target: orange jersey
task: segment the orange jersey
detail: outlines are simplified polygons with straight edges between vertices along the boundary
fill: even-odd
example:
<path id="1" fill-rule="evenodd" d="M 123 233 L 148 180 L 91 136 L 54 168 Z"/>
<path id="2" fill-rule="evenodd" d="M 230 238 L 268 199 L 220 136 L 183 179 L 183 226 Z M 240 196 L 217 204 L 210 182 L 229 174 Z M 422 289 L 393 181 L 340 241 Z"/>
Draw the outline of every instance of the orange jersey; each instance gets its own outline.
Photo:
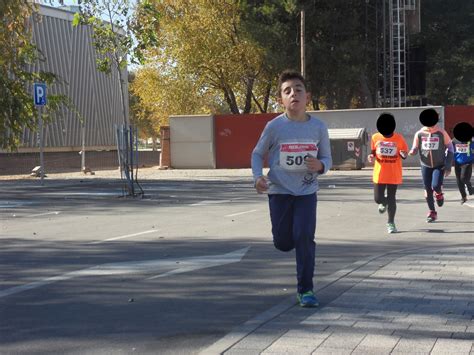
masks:
<path id="1" fill-rule="evenodd" d="M 395 133 L 389 138 L 385 137 L 381 133 L 377 133 L 372 136 L 371 143 L 371 148 L 372 152 L 375 156 L 375 161 L 373 173 L 373 182 L 379 184 L 402 184 L 402 159 L 400 156 L 400 151 L 408 152 L 408 146 L 402 135 Z"/>

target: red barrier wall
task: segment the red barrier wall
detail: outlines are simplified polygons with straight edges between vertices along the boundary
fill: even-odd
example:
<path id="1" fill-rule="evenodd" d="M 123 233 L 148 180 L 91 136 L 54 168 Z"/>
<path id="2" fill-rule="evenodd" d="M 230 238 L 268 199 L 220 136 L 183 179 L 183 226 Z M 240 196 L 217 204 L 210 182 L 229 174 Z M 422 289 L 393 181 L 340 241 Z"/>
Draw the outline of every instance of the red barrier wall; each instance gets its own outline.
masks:
<path id="1" fill-rule="evenodd" d="M 266 123 L 278 115 L 278 113 L 270 113 L 266 114 L 225 115 L 215 115 L 215 134 L 216 168 L 249 168 L 251 153 L 257 142 Z M 460 122 L 467 122 L 474 126 L 474 106 L 445 106 L 445 128 L 451 137 L 453 137 L 452 131 L 456 124 Z"/>
<path id="2" fill-rule="evenodd" d="M 216 168 L 250 168 L 250 162 L 251 154 L 267 122 L 276 117 L 279 113 L 269 113 L 265 114 L 215 115 L 215 136 Z"/>
<path id="3" fill-rule="evenodd" d="M 444 111 L 445 119 L 445 129 L 452 138 L 453 136 L 453 130 L 457 123 L 463 122 L 467 122 L 474 126 L 474 106 L 446 106 Z"/>

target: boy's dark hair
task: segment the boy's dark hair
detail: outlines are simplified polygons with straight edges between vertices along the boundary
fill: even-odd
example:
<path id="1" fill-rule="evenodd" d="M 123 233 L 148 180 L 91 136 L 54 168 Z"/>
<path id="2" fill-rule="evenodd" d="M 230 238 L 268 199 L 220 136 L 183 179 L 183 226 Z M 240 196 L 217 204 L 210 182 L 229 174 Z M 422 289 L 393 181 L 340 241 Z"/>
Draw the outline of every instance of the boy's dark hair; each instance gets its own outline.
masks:
<path id="1" fill-rule="evenodd" d="M 287 81 L 296 79 L 301 81 L 306 89 L 306 82 L 303 76 L 299 72 L 295 70 L 287 69 L 282 72 L 279 77 L 278 82 L 278 87 L 277 96 L 281 98 L 281 89 L 283 84 Z"/>

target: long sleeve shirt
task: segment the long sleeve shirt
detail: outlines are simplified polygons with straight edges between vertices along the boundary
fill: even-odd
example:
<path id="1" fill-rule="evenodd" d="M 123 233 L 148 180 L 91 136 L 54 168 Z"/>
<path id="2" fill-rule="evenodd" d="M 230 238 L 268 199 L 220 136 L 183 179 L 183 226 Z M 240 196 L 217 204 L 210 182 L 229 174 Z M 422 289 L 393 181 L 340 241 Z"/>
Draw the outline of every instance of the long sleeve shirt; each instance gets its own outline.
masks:
<path id="1" fill-rule="evenodd" d="M 264 160 L 268 158 L 269 171 L 268 175 L 269 181 L 269 194 L 289 194 L 297 196 L 315 193 L 318 189 L 317 176 L 325 173 L 332 167 L 332 161 L 328 131 L 326 124 L 315 116 L 309 116 L 309 120 L 302 122 L 290 120 L 285 113 L 267 123 L 256 146 L 252 152 L 251 163 L 253 176 L 255 181 L 262 175 Z M 308 155 L 318 158 L 325 167 L 321 173 L 313 173 L 308 170 L 305 164 L 305 158 Z"/>
<path id="2" fill-rule="evenodd" d="M 419 151 L 420 155 L 420 164 L 432 168 L 442 167 L 451 168 L 453 153 L 453 149 L 451 139 L 445 130 L 444 130 L 436 125 L 432 127 L 424 127 L 415 133 L 412 148 L 415 152 Z"/>
<path id="3" fill-rule="evenodd" d="M 453 140 L 454 150 L 454 161 L 456 165 L 471 164 L 474 162 L 474 143 L 473 141 L 463 142 L 458 141 L 460 140 L 455 139 Z"/>

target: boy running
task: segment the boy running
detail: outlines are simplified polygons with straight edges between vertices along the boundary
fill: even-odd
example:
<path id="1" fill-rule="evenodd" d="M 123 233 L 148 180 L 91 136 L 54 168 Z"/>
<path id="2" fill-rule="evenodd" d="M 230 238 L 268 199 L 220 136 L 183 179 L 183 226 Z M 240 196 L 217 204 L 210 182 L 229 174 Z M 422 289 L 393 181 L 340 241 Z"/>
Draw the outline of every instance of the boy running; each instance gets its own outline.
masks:
<path id="1" fill-rule="evenodd" d="M 474 189 L 470 182 L 472 174 L 472 164 L 474 161 L 474 142 L 472 141 L 473 135 L 473 128 L 468 122 L 462 122 L 455 125 L 453 132 L 455 139 L 453 140 L 454 150 L 454 163 L 456 179 L 461 196 L 461 204 L 463 204 L 467 201 L 466 188 L 467 188 L 469 195 L 474 195 Z"/>
<path id="2" fill-rule="evenodd" d="M 382 113 L 377 121 L 377 128 L 379 132 L 374 134 L 371 139 L 371 153 L 368 157 L 368 161 L 371 163 L 375 160 L 373 173 L 374 193 L 374 201 L 379 204 L 378 210 L 381 214 L 388 210 L 388 214 L 387 229 L 388 233 L 396 233 L 397 231 L 394 220 L 396 211 L 396 194 L 397 188 L 402 182 L 402 164 L 401 159 L 406 159 L 407 155 L 408 147 L 403 137 L 399 134 L 394 132 L 396 125 L 393 115 L 389 113 Z M 387 190 L 387 194 L 385 197 L 385 190 Z"/>
<path id="3" fill-rule="evenodd" d="M 297 287 L 297 299 L 301 307 L 314 307 L 320 305 L 313 291 L 313 279 L 315 263 L 315 240 L 318 175 L 326 173 L 330 169 L 332 162 L 327 126 L 320 120 L 306 113 L 306 106 L 310 101 L 310 93 L 306 91 L 305 81 L 300 73 L 286 70 L 280 76 L 278 86 L 278 101 L 286 111 L 267 123 L 251 156 L 252 171 L 256 189 L 258 193 L 268 192 L 270 215 L 272 226 L 273 242 L 276 248 L 286 252 L 295 249 L 296 255 Z M 262 172 L 265 157 L 267 157 L 270 170 L 267 178 Z"/>
<path id="4" fill-rule="evenodd" d="M 441 128 L 437 125 L 439 119 L 438 114 L 434 109 L 426 109 L 420 113 L 419 119 L 423 127 L 415 133 L 412 147 L 408 155 L 416 155 L 419 150 L 420 156 L 421 170 L 425 192 L 425 196 L 429 210 L 426 221 L 430 223 L 437 220 L 437 214 L 434 203 L 434 199 L 440 208 L 444 203 L 444 196 L 442 191 L 443 179 L 451 174 L 451 168 L 453 156 L 453 148 L 451 139 L 445 130 Z"/>

